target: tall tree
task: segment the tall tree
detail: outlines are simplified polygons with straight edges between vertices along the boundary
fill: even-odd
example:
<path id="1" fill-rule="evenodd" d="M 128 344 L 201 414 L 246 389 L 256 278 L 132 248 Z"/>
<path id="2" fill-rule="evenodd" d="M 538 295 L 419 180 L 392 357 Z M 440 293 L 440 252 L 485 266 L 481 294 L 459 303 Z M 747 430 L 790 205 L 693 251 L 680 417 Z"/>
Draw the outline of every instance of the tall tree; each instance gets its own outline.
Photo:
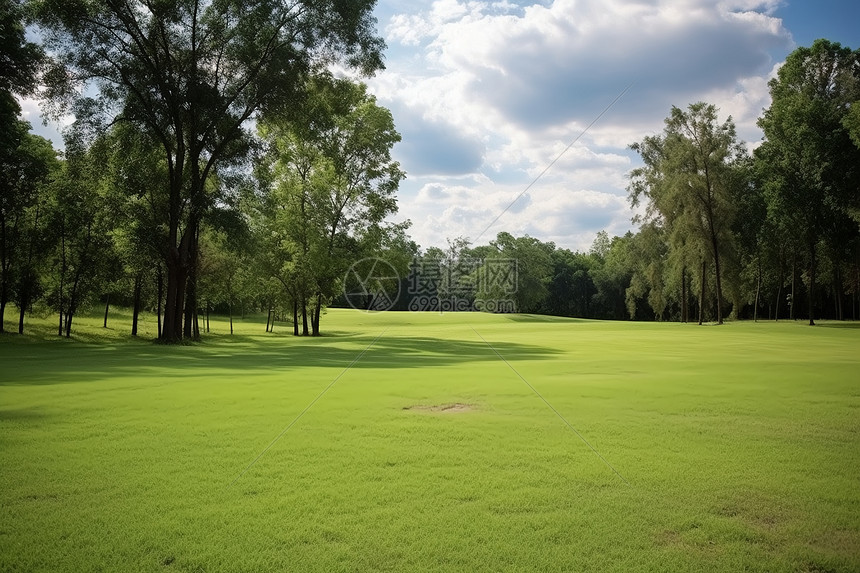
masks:
<path id="1" fill-rule="evenodd" d="M 23 12 L 21 3 L 17 0 L 0 0 L 0 98 L 8 98 L 13 94 L 26 95 L 32 93 L 36 86 L 39 71 L 44 56 L 42 48 L 37 44 L 26 40 L 25 29 L 23 23 Z"/>
<path id="2" fill-rule="evenodd" d="M 53 264 L 53 288 L 47 297 L 59 314 L 58 334 L 70 337 L 75 315 L 100 289 L 105 279 L 110 279 L 121 272 L 111 233 L 117 222 L 117 214 L 108 207 L 105 194 L 106 172 L 103 164 L 106 153 L 103 139 L 98 139 L 93 145 L 87 146 L 77 130 L 73 129 L 65 136 L 66 156 L 62 171 L 57 178 L 49 207 L 49 228 L 54 249 Z"/>
<path id="3" fill-rule="evenodd" d="M 106 198 L 108 207 L 116 213 L 118 221 L 113 233 L 113 239 L 125 270 L 124 283 L 132 286 L 132 335 L 137 336 L 139 314 L 143 307 L 145 292 L 156 293 L 159 325 L 161 318 L 162 293 L 159 284 L 163 281 L 162 270 L 167 240 L 167 230 L 163 224 L 163 214 L 169 211 L 164 191 L 168 185 L 167 165 L 160 151 L 158 142 L 128 124 L 121 123 L 113 126 L 102 142 L 107 166 Z"/>
<path id="4" fill-rule="evenodd" d="M 686 111 L 673 106 L 662 135 L 648 137 L 630 147 L 642 156 L 645 165 L 632 171 L 629 189 L 631 203 L 635 206 L 644 200 L 647 204 L 646 219 L 659 220 L 666 228 L 670 236 L 670 244 L 687 248 L 704 255 L 713 263 L 717 321 L 722 325 L 723 319 L 722 257 L 731 242 L 731 227 L 734 215 L 734 185 L 738 182 L 731 172 L 744 156 L 744 150 L 737 138 L 733 121 L 730 117 L 722 124 L 718 123 L 717 108 L 710 104 L 700 102 L 690 105 Z"/>
<path id="5" fill-rule="evenodd" d="M 860 52 L 825 40 L 818 40 L 810 47 L 801 47 L 790 54 L 774 79 L 769 84 L 772 104 L 758 121 L 766 139 L 754 154 L 766 175 L 765 190 L 770 214 L 797 235 L 805 250 L 808 286 L 807 303 L 810 325 L 814 324 L 819 241 L 826 240 L 833 246 L 847 229 L 857 229 L 849 219 L 850 210 L 858 206 L 857 190 L 860 186 L 860 150 L 851 140 L 851 110 L 860 98 Z"/>
<path id="6" fill-rule="evenodd" d="M 308 72 L 337 62 L 367 74 L 382 67 L 383 41 L 374 35 L 373 0 L 170 0 L 159 2 L 120 0 L 93 2 L 85 0 L 33 0 L 34 11 L 45 33 L 46 42 L 70 73 L 52 75 L 49 94 L 61 109 L 72 109 L 78 117 L 89 117 L 94 124 L 127 121 L 152 135 L 162 148 L 168 171 L 166 227 L 167 300 L 162 338 L 173 342 L 189 334 L 190 324 L 182 324 L 186 294 L 194 296 L 193 276 L 200 225 L 213 201 L 206 182 L 217 169 L 245 153 L 249 133 L 245 128 L 249 120 L 291 105 L 300 96 Z M 84 92 L 63 79 L 77 79 L 100 91 L 98 101 L 78 95 Z"/>
<path id="7" fill-rule="evenodd" d="M 20 149 L 20 160 L 14 173 L 18 182 L 16 189 L 21 208 L 11 229 L 7 229 L 15 238 L 14 245 L 15 270 L 14 301 L 19 310 L 18 333 L 23 335 L 25 314 L 42 293 L 42 273 L 50 248 L 50 233 L 47 227 L 49 216 L 46 207 L 55 178 L 60 172 L 60 162 L 51 142 L 39 136 L 29 133 L 24 136 Z"/>
<path id="8" fill-rule="evenodd" d="M 337 289 L 349 266 L 367 254 L 368 250 L 380 247 L 386 234 L 402 227 L 385 223 L 385 219 L 397 211 L 395 192 L 405 174 L 391 157 L 392 146 L 401 139 L 388 109 L 378 106 L 365 85 L 321 75 L 312 79 L 308 88 L 309 97 L 298 119 L 288 116 L 264 124 L 262 130 L 267 140 L 274 148 L 271 184 L 281 198 L 272 205 L 284 222 L 283 229 L 293 265 L 292 277 L 300 279 L 299 286 L 312 299 L 301 301 L 312 309 L 311 328 L 313 335 L 320 335 L 319 323 L 322 307 L 338 294 Z"/>
<path id="9" fill-rule="evenodd" d="M 50 179 L 59 167 L 57 155 L 50 142 L 41 137 L 28 133 L 29 124 L 15 119 L 10 126 L 10 132 L 18 142 L 17 148 L 7 150 L 0 159 L 0 332 L 4 331 L 3 321 L 7 304 L 11 299 L 17 303 L 19 311 L 19 332 L 23 331 L 24 314 L 38 293 L 39 287 L 39 264 L 45 253 L 45 228 L 46 216 L 44 205 Z"/>
<path id="10" fill-rule="evenodd" d="M 32 182 L 22 178 L 24 165 L 28 164 L 32 167 L 32 155 L 28 153 L 34 140 L 27 138 L 30 126 L 19 118 L 21 108 L 14 96 L 31 94 L 36 86 L 37 77 L 43 54 L 40 46 L 26 40 L 21 3 L 16 0 L 0 0 L 0 333 L 4 330 L 3 321 L 6 307 L 14 280 L 12 274 L 20 221 L 33 190 Z"/>

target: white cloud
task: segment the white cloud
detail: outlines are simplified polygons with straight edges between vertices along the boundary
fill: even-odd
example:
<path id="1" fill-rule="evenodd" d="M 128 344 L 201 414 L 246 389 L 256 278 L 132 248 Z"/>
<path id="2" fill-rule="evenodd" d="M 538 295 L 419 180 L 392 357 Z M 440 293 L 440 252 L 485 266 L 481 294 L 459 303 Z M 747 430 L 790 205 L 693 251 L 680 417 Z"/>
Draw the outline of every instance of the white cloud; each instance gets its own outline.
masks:
<path id="1" fill-rule="evenodd" d="M 599 229 L 622 233 L 629 229 L 631 213 L 626 201 L 627 174 L 638 160 L 627 145 L 660 131 L 672 105 L 683 107 L 701 99 L 719 105 L 722 117 L 732 114 L 742 138 L 756 140 L 761 136 L 754 122 L 768 102 L 767 81 L 776 66 L 773 54 L 783 55 L 791 46 L 791 37 L 773 13 L 781 0 L 553 0 L 542 3 L 478 2 L 463 0 L 438 0 L 423 11 L 396 14 L 383 26 L 390 48 L 388 70 L 370 82 L 382 104 L 391 107 L 405 141 L 396 151 L 410 174 L 409 190 L 401 198 L 401 213 L 414 221 L 413 236 L 423 246 L 444 244 L 445 237 L 476 236 L 576 138 L 581 137 L 528 192 L 522 201 L 507 210 L 481 240 L 490 240 L 499 230 L 531 234 L 567 247 L 587 248 Z M 592 128 L 585 129 L 631 81 L 634 86 Z"/>

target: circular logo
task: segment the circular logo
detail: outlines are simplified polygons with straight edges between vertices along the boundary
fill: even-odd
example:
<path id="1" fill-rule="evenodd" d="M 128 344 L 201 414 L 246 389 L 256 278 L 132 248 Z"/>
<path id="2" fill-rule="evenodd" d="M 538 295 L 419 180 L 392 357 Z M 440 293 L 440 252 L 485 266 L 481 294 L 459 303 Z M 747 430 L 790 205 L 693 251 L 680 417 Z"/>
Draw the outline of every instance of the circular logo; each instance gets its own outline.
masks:
<path id="1" fill-rule="evenodd" d="M 347 302 L 353 309 L 369 311 L 386 311 L 392 308 L 400 296 L 400 277 L 395 268 L 385 260 L 376 257 L 359 260 L 350 267 L 344 278 L 344 295 Z"/>

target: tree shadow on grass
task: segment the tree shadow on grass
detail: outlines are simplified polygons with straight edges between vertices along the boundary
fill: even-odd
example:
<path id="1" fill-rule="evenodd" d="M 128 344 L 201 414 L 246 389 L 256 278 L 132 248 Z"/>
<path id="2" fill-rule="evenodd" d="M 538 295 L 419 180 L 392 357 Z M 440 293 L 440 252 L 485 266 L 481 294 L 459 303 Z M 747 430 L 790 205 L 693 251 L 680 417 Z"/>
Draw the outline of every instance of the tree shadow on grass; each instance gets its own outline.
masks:
<path id="1" fill-rule="evenodd" d="M 559 350 L 537 345 L 490 341 L 492 349 L 484 341 L 415 336 L 380 336 L 376 333 L 356 334 L 341 337 L 297 338 L 290 336 L 221 336 L 188 346 L 165 346 L 139 343 L 86 345 L 73 343 L 55 344 L 0 345 L 0 386 L 25 385 L 43 385 L 98 381 L 115 378 L 155 380 L 162 382 L 186 378 L 228 374 L 240 379 L 242 375 L 281 371 L 287 376 L 290 371 L 307 367 L 328 368 L 338 372 L 346 368 L 427 368 L 479 362 L 494 362 L 499 360 L 494 350 L 509 359 L 551 359 Z"/>
<path id="2" fill-rule="evenodd" d="M 860 329 L 860 321 L 817 321 L 816 326 L 828 328 L 853 329 Z"/>

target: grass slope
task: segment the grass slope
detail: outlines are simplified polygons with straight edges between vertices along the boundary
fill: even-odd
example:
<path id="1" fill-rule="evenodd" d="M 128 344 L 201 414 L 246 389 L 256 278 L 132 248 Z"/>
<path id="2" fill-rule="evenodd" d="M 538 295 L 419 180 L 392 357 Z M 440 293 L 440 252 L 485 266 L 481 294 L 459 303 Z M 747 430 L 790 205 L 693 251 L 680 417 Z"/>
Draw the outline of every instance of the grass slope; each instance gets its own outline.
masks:
<path id="1" fill-rule="evenodd" d="M 334 310 L 324 320 L 332 335 L 318 339 L 292 338 L 285 327 L 268 335 L 259 321 L 239 322 L 232 338 L 221 320 L 202 344 L 169 348 L 127 339 L 126 315 L 111 320 L 117 330 L 100 329 L 100 319 L 79 319 L 77 340 L 52 340 L 49 324 L 32 326 L 35 336 L 0 336 L 0 571 L 809 571 L 860 571 L 860 328 L 807 327 L 793 323 L 732 323 L 722 327 L 589 321 L 476 314 L 373 314 Z"/>

